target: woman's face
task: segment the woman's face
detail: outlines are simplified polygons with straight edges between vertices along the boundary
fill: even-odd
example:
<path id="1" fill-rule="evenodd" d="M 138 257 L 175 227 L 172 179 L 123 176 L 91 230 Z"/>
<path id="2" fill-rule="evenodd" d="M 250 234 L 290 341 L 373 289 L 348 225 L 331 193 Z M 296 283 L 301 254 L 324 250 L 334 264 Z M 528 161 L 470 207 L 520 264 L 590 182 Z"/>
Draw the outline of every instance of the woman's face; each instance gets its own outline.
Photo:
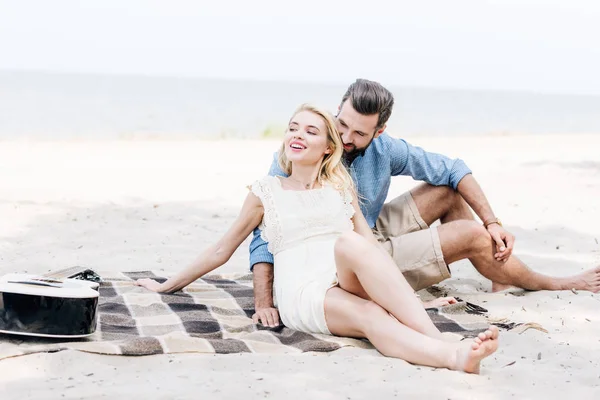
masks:
<path id="1" fill-rule="evenodd" d="M 310 165 L 320 163 L 325 155 L 331 153 L 329 146 L 327 129 L 325 123 L 321 117 L 309 111 L 299 111 L 290 121 L 284 139 L 285 154 L 290 161 L 297 164 Z"/>

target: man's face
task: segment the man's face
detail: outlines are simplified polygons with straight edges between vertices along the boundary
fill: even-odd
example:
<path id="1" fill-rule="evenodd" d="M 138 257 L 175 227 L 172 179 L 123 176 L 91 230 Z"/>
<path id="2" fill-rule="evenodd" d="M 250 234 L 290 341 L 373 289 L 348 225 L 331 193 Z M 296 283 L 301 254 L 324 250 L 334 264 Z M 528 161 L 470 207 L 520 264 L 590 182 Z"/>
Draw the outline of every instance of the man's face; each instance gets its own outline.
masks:
<path id="1" fill-rule="evenodd" d="M 379 114 L 369 115 L 363 115 L 359 113 L 352 107 L 351 100 L 347 99 L 340 107 L 336 120 L 336 125 L 342 139 L 344 146 L 344 152 L 347 157 L 353 157 L 367 148 L 374 138 L 378 137 L 384 130 L 386 126 L 376 130 Z"/>

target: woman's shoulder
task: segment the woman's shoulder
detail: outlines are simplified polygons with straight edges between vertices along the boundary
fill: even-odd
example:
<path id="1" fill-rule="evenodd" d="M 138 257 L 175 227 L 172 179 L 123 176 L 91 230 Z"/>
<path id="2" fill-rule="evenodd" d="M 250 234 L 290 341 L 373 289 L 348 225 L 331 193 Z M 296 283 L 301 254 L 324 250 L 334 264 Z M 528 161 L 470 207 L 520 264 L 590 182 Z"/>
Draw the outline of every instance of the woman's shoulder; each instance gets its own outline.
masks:
<path id="1" fill-rule="evenodd" d="M 277 176 L 271 175 L 265 175 L 253 181 L 248 187 L 251 187 L 257 185 L 271 184 L 272 183 L 279 179 Z"/>
<path id="2" fill-rule="evenodd" d="M 263 197 L 266 192 L 270 192 L 273 184 L 278 180 L 277 176 L 266 175 L 258 179 L 257 179 L 247 186 L 247 189 L 259 197 Z"/>

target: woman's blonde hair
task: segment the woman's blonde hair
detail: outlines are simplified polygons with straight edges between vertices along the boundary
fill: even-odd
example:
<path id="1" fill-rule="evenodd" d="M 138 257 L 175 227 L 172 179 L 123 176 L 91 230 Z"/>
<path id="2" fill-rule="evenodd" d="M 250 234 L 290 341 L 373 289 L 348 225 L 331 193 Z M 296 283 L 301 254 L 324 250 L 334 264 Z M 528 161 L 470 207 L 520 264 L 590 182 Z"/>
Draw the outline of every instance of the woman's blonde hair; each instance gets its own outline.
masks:
<path id="1" fill-rule="evenodd" d="M 332 115 L 315 106 L 308 104 L 304 104 L 296 109 L 290 120 L 300 112 L 305 111 L 313 113 L 322 118 L 326 127 L 328 139 L 328 145 L 331 151 L 329 154 L 325 154 L 321 166 L 317 179 L 320 184 L 329 184 L 338 190 L 350 189 L 353 193 L 355 189 L 353 179 L 344 165 L 342 160 L 343 152 L 343 144 L 340 136 L 338 132 Z M 285 154 L 285 143 L 282 143 L 279 153 L 278 161 L 281 168 L 288 176 L 292 174 L 292 164 Z"/>

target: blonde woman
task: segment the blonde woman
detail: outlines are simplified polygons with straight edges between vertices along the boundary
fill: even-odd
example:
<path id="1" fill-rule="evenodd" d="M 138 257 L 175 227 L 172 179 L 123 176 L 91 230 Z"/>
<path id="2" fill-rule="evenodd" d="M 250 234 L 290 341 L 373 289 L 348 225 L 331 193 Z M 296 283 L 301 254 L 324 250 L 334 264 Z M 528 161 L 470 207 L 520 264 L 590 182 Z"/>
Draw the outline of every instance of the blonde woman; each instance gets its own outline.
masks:
<path id="1" fill-rule="evenodd" d="M 384 355 L 403 359 L 411 363 L 478 373 L 481 360 L 496 351 L 498 344 L 498 330 L 494 326 L 470 342 L 448 343 L 429 318 L 423 306 L 387 252 L 380 247 L 360 210 L 351 177 L 342 163 L 343 147 L 332 116 L 312 106 L 303 105 L 292 115 L 281 147 L 279 163 L 289 177 L 267 176 L 253 183 L 238 217 L 231 227 L 219 241 L 205 250 L 199 258 L 183 271 L 161 284 L 151 279 L 138 280 L 137 284 L 157 292 L 175 292 L 227 262 L 234 252 L 258 225 L 275 259 L 274 292 L 282 322 L 289 328 L 301 331 L 367 339 Z"/>

